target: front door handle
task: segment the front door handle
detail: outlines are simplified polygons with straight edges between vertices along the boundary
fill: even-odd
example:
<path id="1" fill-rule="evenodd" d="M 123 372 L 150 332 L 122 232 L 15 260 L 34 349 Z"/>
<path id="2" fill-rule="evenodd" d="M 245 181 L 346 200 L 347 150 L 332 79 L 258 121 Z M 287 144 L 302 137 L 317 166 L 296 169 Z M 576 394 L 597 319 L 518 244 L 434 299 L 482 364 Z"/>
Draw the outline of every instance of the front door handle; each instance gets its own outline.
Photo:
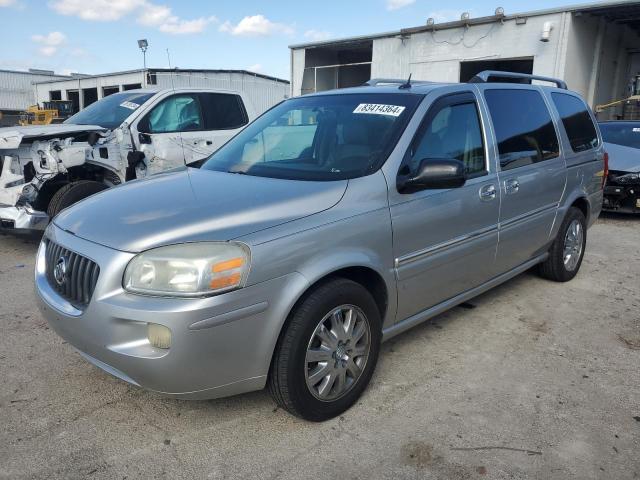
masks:
<path id="1" fill-rule="evenodd" d="M 490 201 L 495 199 L 496 197 L 496 189 L 495 185 L 491 184 L 487 185 L 485 185 L 480 189 L 479 194 L 481 200 L 484 201 Z"/>
<path id="2" fill-rule="evenodd" d="M 519 190 L 519 183 L 517 179 L 511 179 L 506 181 L 505 182 L 505 190 L 506 194 L 514 194 L 518 192 Z"/>

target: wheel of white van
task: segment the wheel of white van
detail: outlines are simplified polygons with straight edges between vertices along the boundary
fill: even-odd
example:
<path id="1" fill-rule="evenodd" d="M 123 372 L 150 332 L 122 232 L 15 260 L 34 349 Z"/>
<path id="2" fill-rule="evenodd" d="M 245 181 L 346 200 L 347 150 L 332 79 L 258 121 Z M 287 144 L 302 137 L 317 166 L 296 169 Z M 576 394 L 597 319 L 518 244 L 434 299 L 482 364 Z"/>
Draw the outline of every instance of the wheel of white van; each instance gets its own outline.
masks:
<path id="1" fill-rule="evenodd" d="M 47 209 L 47 213 L 51 219 L 64 209 L 79 201 L 103 190 L 109 187 L 101 182 L 86 180 L 81 180 L 66 184 L 55 193 L 50 201 Z"/>
<path id="2" fill-rule="evenodd" d="M 560 282 L 565 282 L 574 278 L 579 270 L 583 259 L 586 243 L 587 230 L 586 229 L 586 220 L 582 211 L 572 206 L 568 211 L 564 219 L 557 236 L 550 249 L 548 259 L 540 265 L 539 272 L 545 278 Z"/>
<path id="3" fill-rule="evenodd" d="M 271 395 L 280 407 L 297 416 L 312 421 L 323 421 L 341 414 L 355 403 L 369 383 L 377 362 L 381 339 L 381 320 L 377 305 L 369 292 L 361 285 L 348 279 L 336 278 L 320 285 L 304 297 L 291 314 L 278 342 L 271 367 L 268 384 Z"/>

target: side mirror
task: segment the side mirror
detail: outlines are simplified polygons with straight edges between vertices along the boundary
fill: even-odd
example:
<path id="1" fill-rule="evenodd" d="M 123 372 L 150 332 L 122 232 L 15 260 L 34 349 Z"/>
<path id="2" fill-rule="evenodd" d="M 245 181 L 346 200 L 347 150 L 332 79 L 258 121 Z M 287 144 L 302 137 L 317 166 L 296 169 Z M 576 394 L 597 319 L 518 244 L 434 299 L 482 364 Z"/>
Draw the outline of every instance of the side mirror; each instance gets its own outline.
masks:
<path id="1" fill-rule="evenodd" d="M 140 144 L 152 144 L 151 135 L 147 133 L 139 132 L 138 137 Z"/>
<path id="2" fill-rule="evenodd" d="M 406 177 L 399 176 L 397 185 L 399 193 L 411 193 L 427 189 L 442 189 L 457 188 L 463 186 L 466 181 L 466 177 L 464 169 L 464 165 L 460 160 L 445 158 L 426 158 L 421 161 L 417 172 Z"/>

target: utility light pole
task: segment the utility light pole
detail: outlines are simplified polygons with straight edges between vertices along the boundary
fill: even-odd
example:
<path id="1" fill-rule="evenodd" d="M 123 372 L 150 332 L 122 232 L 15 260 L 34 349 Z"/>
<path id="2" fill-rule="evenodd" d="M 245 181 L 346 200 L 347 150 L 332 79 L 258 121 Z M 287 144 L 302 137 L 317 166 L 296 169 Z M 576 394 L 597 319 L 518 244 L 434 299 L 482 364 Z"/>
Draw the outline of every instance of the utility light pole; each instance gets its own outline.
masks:
<path id="1" fill-rule="evenodd" d="M 137 41 L 139 47 L 143 54 L 143 87 L 146 87 L 146 51 L 149 45 L 147 39 L 141 39 Z"/>

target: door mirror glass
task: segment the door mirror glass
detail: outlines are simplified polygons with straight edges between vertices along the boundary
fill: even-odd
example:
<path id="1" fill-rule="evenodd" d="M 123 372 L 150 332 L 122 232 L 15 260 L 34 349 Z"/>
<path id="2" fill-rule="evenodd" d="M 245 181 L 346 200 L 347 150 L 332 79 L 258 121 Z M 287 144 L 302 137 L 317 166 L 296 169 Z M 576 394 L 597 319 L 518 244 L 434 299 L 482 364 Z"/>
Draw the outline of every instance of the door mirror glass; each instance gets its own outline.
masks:
<path id="1" fill-rule="evenodd" d="M 463 162 L 455 159 L 443 158 L 426 158 L 420 161 L 419 167 L 416 172 L 399 181 L 398 190 L 402 193 L 411 193 L 422 190 L 429 189 L 444 189 L 457 188 L 463 186 L 466 181 L 465 167 Z"/>

